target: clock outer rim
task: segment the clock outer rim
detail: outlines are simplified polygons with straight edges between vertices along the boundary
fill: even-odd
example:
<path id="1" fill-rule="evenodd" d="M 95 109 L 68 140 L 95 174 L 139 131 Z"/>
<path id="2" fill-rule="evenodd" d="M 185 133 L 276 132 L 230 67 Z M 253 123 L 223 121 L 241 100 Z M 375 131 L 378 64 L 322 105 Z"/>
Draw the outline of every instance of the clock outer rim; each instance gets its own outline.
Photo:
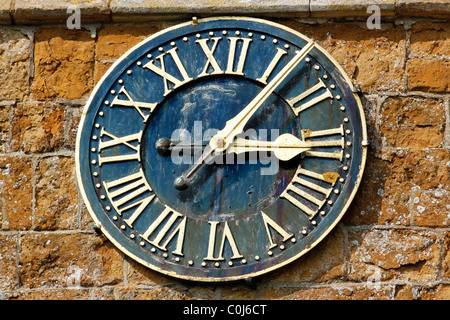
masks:
<path id="1" fill-rule="evenodd" d="M 180 279 L 203 282 L 225 282 L 241 280 L 262 275 L 287 265 L 298 259 L 312 249 L 326 237 L 335 227 L 340 221 L 352 202 L 360 186 L 367 158 L 367 146 L 360 146 L 362 150 L 361 164 L 359 168 L 354 186 L 347 200 L 340 213 L 326 231 L 321 234 L 313 243 L 290 258 L 282 262 L 267 268 L 250 273 L 237 276 L 219 277 L 197 277 L 186 275 L 163 269 L 144 260 L 131 252 L 113 237 L 107 229 L 102 226 L 102 224 L 93 210 L 84 186 L 80 166 L 80 141 L 84 126 L 86 116 L 93 99 L 102 85 L 104 81 L 115 68 L 131 53 L 146 43 L 167 32 L 193 24 L 193 21 L 189 21 L 166 28 L 150 36 L 132 47 L 116 60 L 98 82 L 91 93 L 83 109 L 80 119 L 75 148 L 75 156 L 76 172 L 78 187 L 83 199 L 85 205 L 96 226 L 119 250 L 134 260 L 151 269 L 160 273 Z M 211 21 L 224 20 L 244 20 L 269 25 L 284 30 L 293 34 L 308 42 L 314 42 L 315 47 L 328 58 L 343 77 L 352 92 L 358 108 L 360 116 L 362 135 L 361 141 L 367 141 L 367 132 L 365 116 L 361 101 L 350 79 L 344 70 L 340 65 L 327 51 L 314 41 L 297 31 L 284 25 L 265 19 L 241 16 L 218 16 L 198 19 L 198 24 Z"/>

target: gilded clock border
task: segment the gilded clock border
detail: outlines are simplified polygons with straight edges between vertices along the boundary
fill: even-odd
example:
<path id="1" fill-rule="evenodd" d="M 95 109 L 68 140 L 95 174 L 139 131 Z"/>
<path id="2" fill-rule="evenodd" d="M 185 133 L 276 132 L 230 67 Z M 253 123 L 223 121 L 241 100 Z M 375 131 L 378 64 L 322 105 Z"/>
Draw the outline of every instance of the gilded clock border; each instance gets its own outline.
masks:
<path id="1" fill-rule="evenodd" d="M 77 135 L 75 155 L 76 173 L 80 192 L 87 208 L 96 225 L 114 245 L 128 256 L 151 269 L 167 275 L 182 279 L 206 282 L 220 282 L 240 280 L 246 278 L 258 276 L 280 268 L 292 262 L 313 248 L 326 237 L 329 233 L 337 224 L 345 213 L 352 202 L 360 185 L 367 157 L 367 132 L 363 108 L 358 95 L 350 79 L 342 68 L 332 56 L 319 45 L 315 42 L 315 47 L 330 60 L 344 78 L 347 84 L 351 90 L 358 107 L 360 115 L 362 134 L 362 152 L 361 163 L 354 186 L 350 195 L 337 218 L 333 222 L 311 245 L 290 258 L 274 266 L 252 273 L 238 276 L 222 277 L 194 277 L 180 274 L 160 268 L 151 264 L 132 253 L 114 238 L 101 224 L 92 208 L 82 181 L 80 163 L 79 159 L 80 155 L 80 140 L 83 129 L 86 116 L 90 105 L 95 95 L 100 88 L 103 82 L 115 68 L 119 64 L 128 57 L 128 55 L 149 41 L 167 32 L 187 26 L 194 23 L 201 24 L 209 21 L 228 20 L 242 20 L 269 25 L 289 32 L 308 42 L 314 42 L 311 39 L 288 27 L 268 20 L 249 17 L 224 16 L 220 17 L 211 17 L 183 23 L 167 28 L 156 33 L 131 48 L 113 64 L 96 85 L 89 98 L 83 110 L 81 117 Z"/>

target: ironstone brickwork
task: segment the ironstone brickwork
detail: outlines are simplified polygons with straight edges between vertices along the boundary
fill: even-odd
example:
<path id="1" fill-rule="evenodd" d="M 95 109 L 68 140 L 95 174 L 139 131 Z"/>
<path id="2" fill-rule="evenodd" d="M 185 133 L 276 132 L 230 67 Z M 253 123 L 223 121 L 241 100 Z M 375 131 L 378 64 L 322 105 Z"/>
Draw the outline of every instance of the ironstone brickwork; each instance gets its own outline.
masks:
<path id="1" fill-rule="evenodd" d="M 381 7 L 381 29 L 367 29 L 366 1 L 329 1 L 319 0 L 263 2 L 235 1 L 123 1 L 118 0 L 76 1 L 81 9 L 81 28 L 69 30 L 66 25 L 68 1 L 1 1 L 0 6 L 0 193 L 0 299 L 450 299 L 450 36 L 449 7 L 447 1 L 372 1 Z M 156 273 L 127 258 L 102 235 L 98 234 L 77 190 L 74 159 L 75 140 L 82 108 L 94 86 L 114 61 L 135 44 L 158 31 L 192 17 L 236 13 L 267 18 L 297 30 L 315 40 L 337 59 L 359 90 L 367 121 L 371 145 L 362 184 L 353 203 L 341 222 L 318 246 L 294 263 L 254 280 L 252 285 L 242 282 L 215 285 L 188 283 Z"/>

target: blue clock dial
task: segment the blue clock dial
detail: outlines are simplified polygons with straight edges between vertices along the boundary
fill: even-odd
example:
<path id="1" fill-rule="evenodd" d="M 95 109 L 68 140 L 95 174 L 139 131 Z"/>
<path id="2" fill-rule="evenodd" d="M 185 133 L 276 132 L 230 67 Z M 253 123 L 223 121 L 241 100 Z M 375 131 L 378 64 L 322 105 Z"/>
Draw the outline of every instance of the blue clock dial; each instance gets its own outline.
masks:
<path id="1" fill-rule="evenodd" d="M 360 183 L 365 161 L 367 141 L 364 117 L 359 99 L 341 67 L 321 48 L 311 40 L 286 27 L 260 19 L 223 17 L 207 19 L 175 26 L 156 34 L 134 47 L 115 63 L 95 88 L 84 110 L 78 135 L 76 156 L 79 184 L 86 204 L 96 224 L 119 249 L 148 267 L 171 276 L 200 281 L 225 281 L 241 279 L 262 274 L 280 267 L 296 259 L 312 248 L 335 226 L 350 204 Z"/>

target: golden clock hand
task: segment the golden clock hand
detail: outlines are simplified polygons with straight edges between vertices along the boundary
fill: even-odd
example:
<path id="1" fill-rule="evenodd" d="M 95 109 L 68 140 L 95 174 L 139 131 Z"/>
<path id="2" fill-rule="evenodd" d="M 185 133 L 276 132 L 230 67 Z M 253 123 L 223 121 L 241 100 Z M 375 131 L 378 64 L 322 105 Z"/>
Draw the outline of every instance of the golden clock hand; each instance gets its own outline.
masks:
<path id="1" fill-rule="evenodd" d="M 191 148 L 202 148 L 210 143 L 208 142 L 210 141 L 202 141 L 190 142 L 183 140 L 178 140 L 166 138 L 161 138 L 156 141 L 155 146 L 158 151 L 162 154 L 165 155 L 170 151 L 171 151 L 176 148 L 176 149 Z"/>
<path id="2" fill-rule="evenodd" d="M 308 42 L 289 62 L 264 88 L 245 108 L 234 117 L 226 122 L 225 127 L 216 134 L 210 141 L 210 146 L 215 150 L 222 151 L 227 149 L 236 136 L 242 132 L 246 124 L 252 116 L 270 95 L 292 71 L 298 64 L 314 46 L 314 42 Z"/>
<path id="3" fill-rule="evenodd" d="M 287 161 L 293 158 L 299 154 L 308 150 L 312 147 L 307 143 L 299 139 L 293 135 L 288 133 L 285 133 L 277 138 L 275 141 L 270 141 L 250 140 L 237 137 L 227 150 L 227 153 L 235 153 L 237 154 L 246 152 L 265 151 L 272 151 L 278 159 L 283 161 Z"/>
<path id="4" fill-rule="evenodd" d="M 238 154 L 247 152 L 268 151 L 273 151 L 278 160 L 287 161 L 299 154 L 303 152 L 310 155 L 314 154 L 322 157 L 339 159 L 343 156 L 339 153 L 322 152 L 318 151 L 308 151 L 312 148 L 319 147 L 344 147 L 344 139 L 323 140 L 313 141 L 304 141 L 304 135 L 313 134 L 310 130 L 307 129 L 302 131 L 302 140 L 291 134 L 287 133 L 280 136 L 274 141 L 270 141 L 252 140 L 236 137 L 235 141 L 227 148 L 226 153 L 233 153 Z M 166 156 L 171 151 L 175 149 L 180 150 L 186 148 L 202 148 L 209 145 L 209 141 L 204 140 L 202 141 L 190 142 L 182 140 L 175 140 L 167 138 L 162 138 L 157 141 L 155 145 L 159 152 Z M 315 133 L 320 135 L 340 133 L 335 129 L 319 131 Z M 211 160 L 215 155 L 211 154 Z"/>
<path id="5" fill-rule="evenodd" d="M 189 184 L 195 176 L 210 160 L 214 158 L 215 151 L 208 144 L 202 154 L 194 163 L 189 169 L 185 171 L 179 176 L 174 180 L 174 184 L 175 188 L 179 190 L 183 190 L 187 188 Z"/>
<path id="6" fill-rule="evenodd" d="M 242 132 L 247 122 L 263 103 L 278 86 L 292 71 L 314 46 L 314 42 L 309 42 L 299 51 L 295 55 L 289 62 L 264 88 L 245 108 L 234 117 L 226 122 L 225 127 L 221 130 L 212 138 L 202 154 L 193 165 L 180 176 L 175 179 L 174 184 L 179 191 L 187 188 L 190 182 L 205 164 L 207 160 L 213 158 L 216 152 L 222 153 L 229 147 L 236 136 Z"/>
<path id="7" fill-rule="evenodd" d="M 276 156 L 281 160 L 285 161 L 289 160 L 302 152 L 309 150 L 311 146 L 289 133 L 286 133 L 278 137 L 275 141 L 248 140 L 238 137 L 227 150 L 227 153 L 234 153 L 238 154 L 247 152 L 262 151 L 274 151 Z M 171 151 L 175 149 L 180 150 L 184 148 L 188 148 L 203 147 L 208 145 L 210 141 L 190 142 L 165 138 L 160 138 L 155 144 L 155 146 L 161 154 L 167 155 Z"/>

